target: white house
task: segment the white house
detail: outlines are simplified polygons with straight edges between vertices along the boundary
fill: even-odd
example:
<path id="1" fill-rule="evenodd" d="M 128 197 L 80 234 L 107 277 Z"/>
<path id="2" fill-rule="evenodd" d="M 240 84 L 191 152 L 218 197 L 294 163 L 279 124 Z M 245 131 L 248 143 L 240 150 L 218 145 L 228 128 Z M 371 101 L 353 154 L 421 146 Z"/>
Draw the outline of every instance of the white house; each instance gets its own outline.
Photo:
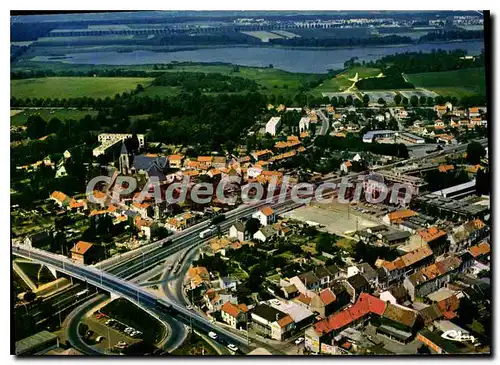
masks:
<path id="1" fill-rule="evenodd" d="M 277 218 L 276 214 L 273 209 L 269 206 L 266 206 L 259 211 L 252 214 L 252 217 L 258 219 L 260 223 L 262 226 L 266 226 L 275 223 Z"/>
<path id="2" fill-rule="evenodd" d="M 253 236 L 254 240 L 259 240 L 257 241 L 265 242 L 277 234 L 277 233 L 273 226 L 262 226 Z"/>
<path id="3" fill-rule="evenodd" d="M 248 234 L 245 227 L 245 224 L 241 222 L 236 222 L 230 227 L 229 232 L 229 237 L 238 239 L 240 241 L 244 241 L 248 239 Z"/>
<path id="4" fill-rule="evenodd" d="M 266 126 L 265 131 L 266 129 L 266 133 L 269 133 L 274 136 L 275 135 L 276 135 L 281 125 L 281 117 L 273 117 L 267 122 Z"/>
<path id="5" fill-rule="evenodd" d="M 302 117 L 299 122 L 299 131 L 302 132 L 308 130 L 309 130 L 310 118 L 311 117 Z"/>

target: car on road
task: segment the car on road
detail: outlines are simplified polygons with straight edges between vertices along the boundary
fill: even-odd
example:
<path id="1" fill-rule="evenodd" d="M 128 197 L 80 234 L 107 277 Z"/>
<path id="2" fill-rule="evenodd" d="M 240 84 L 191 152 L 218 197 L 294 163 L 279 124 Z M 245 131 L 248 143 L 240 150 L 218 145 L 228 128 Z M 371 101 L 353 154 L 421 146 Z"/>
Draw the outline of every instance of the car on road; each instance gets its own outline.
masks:
<path id="1" fill-rule="evenodd" d="M 298 345 L 300 345 L 303 341 L 304 343 L 304 339 L 303 337 L 299 337 L 299 338 L 295 340 L 295 344 Z"/>
<path id="2" fill-rule="evenodd" d="M 233 344 L 229 344 L 227 347 L 231 350 L 235 352 L 239 351 L 238 350 L 238 347 L 237 347 Z"/>
<path id="3" fill-rule="evenodd" d="M 186 309 L 191 310 L 193 309 L 192 305 L 188 304 L 187 306 L 186 304 Z"/>
<path id="4" fill-rule="evenodd" d="M 211 331 L 211 332 L 208 333 L 208 336 L 213 339 L 215 339 L 213 340 L 217 339 L 217 335 L 216 333 Z"/>
<path id="5" fill-rule="evenodd" d="M 96 338 L 96 342 L 99 343 L 104 339 L 104 336 L 99 336 Z"/>

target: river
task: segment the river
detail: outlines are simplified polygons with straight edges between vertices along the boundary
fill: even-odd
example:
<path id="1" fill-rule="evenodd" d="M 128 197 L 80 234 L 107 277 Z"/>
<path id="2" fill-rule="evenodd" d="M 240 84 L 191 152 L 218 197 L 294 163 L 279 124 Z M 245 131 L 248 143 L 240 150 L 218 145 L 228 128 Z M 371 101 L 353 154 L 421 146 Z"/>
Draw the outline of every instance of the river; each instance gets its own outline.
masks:
<path id="1" fill-rule="evenodd" d="M 344 62 L 352 57 L 358 57 L 360 61 L 369 61 L 378 59 L 386 55 L 411 51 L 421 52 L 430 52 L 434 49 L 452 50 L 457 49 L 465 49 L 469 55 L 479 54 L 484 47 L 484 43 L 480 41 L 467 41 L 463 42 L 456 42 L 392 46 L 340 48 L 332 49 L 294 49 L 263 47 L 238 47 L 204 48 L 192 50 L 169 52 L 159 52 L 140 50 L 125 53 L 117 52 L 96 52 L 67 54 L 64 59 L 53 59 L 49 56 L 35 56 L 32 61 L 50 62 L 55 61 L 76 64 L 93 64 L 126 65 L 168 63 L 173 61 L 184 62 L 222 62 L 247 66 L 267 67 L 271 64 L 276 68 L 291 72 L 324 73 L 331 69 L 343 69 Z"/>

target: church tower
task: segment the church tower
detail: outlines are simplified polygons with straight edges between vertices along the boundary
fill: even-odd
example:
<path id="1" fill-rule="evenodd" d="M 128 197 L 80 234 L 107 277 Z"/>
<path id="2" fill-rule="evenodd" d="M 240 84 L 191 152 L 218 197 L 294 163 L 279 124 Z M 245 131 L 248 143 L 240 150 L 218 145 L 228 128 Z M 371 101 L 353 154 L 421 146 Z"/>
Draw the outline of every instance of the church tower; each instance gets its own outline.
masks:
<path id="1" fill-rule="evenodd" d="M 129 156 L 128 151 L 124 142 L 122 142 L 122 145 L 119 160 L 119 169 L 122 174 L 126 175 L 128 174 L 130 169 L 129 160 Z"/>

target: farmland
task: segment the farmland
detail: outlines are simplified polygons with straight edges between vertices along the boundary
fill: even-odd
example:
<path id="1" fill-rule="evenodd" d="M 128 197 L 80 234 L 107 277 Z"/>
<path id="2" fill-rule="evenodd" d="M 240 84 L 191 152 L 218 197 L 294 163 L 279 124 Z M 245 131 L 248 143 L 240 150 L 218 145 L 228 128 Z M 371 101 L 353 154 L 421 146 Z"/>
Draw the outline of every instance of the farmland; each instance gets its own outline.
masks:
<path id="1" fill-rule="evenodd" d="M 11 80 L 11 96 L 18 98 L 56 98 L 61 99 L 66 98 L 89 97 L 98 98 L 113 97 L 118 93 L 132 90 L 136 88 L 137 84 L 148 85 L 152 78 L 138 78 L 132 77 L 128 78 L 86 77 L 52 77 L 50 78 L 27 79 L 21 80 Z"/>
<path id="2" fill-rule="evenodd" d="M 86 115 L 90 115 L 93 116 L 97 115 L 97 111 L 93 110 L 64 109 L 56 109 L 32 108 L 34 109 L 15 110 L 16 113 L 12 113 L 13 111 L 11 110 L 11 125 L 21 125 L 25 124 L 30 116 L 38 115 L 48 122 L 51 118 L 56 118 L 60 120 L 66 120 L 71 119 L 78 120 L 82 118 Z"/>
<path id="3" fill-rule="evenodd" d="M 412 74 L 405 75 L 406 79 L 417 87 L 422 87 L 433 91 L 443 96 L 453 96 L 460 97 L 478 94 L 484 95 L 486 91 L 485 78 L 485 72 L 484 68 L 471 68 L 473 69 L 468 69 L 449 71 Z"/>

